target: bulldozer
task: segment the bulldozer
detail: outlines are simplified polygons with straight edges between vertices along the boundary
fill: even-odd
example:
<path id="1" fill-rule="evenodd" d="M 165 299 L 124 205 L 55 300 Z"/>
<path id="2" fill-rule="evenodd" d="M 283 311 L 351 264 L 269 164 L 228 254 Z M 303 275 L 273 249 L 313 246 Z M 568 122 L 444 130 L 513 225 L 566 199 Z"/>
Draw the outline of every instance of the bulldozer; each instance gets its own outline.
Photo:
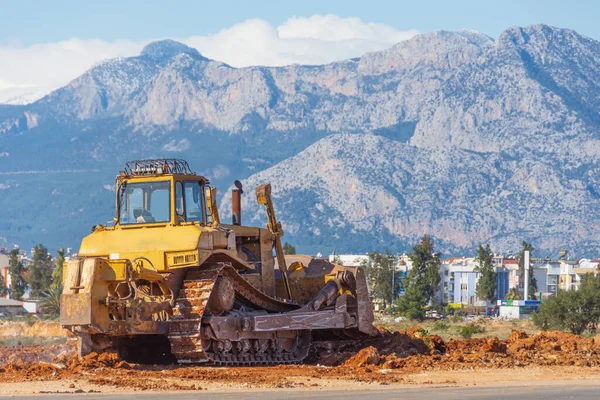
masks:
<path id="1" fill-rule="evenodd" d="M 372 306 L 368 294 L 365 273 L 362 269 L 329 264 L 319 276 L 305 279 L 298 273 L 307 267 L 298 262 L 287 267 L 281 242 L 284 230 L 276 218 L 269 183 L 255 187 L 257 202 L 264 205 L 268 221 L 266 228 L 243 226 L 241 222 L 242 184 L 237 180 L 232 191 L 232 224 L 225 224 L 220 221 L 215 189 L 208 179 L 191 171 L 187 162 L 179 159 L 153 159 L 127 162 L 116 178 L 116 211 L 113 223 L 92 226 L 92 232 L 82 240 L 77 256 L 68 260 L 63 267 L 63 293 L 61 297 L 60 324 L 76 337 L 78 354 L 81 358 L 92 352 L 116 351 L 126 360 L 143 363 L 170 362 L 221 365 L 262 365 L 300 363 L 307 356 L 312 340 L 347 340 L 375 335 Z"/>

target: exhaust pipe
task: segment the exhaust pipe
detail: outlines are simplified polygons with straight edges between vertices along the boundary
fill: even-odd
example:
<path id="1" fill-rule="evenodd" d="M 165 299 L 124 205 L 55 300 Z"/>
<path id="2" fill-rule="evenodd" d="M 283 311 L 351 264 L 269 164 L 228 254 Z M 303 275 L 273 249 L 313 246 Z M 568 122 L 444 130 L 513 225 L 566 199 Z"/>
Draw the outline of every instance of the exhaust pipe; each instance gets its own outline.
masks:
<path id="1" fill-rule="evenodd" d="M 237 189 L 232 189 L 232 225 L 241 225 L 241 196 L 243 192 L 242 185 L 240 181 L 236 180 L 234 183 Z"/>

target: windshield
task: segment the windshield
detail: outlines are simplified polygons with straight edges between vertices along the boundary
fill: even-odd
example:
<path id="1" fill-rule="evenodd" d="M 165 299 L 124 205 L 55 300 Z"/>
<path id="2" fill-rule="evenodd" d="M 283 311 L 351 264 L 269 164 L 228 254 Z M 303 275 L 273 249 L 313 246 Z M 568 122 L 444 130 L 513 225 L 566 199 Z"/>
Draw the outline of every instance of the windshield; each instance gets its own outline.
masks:
<path id="1" fill-rule="evenodd" d="M 120 214 L 119 218 L 120 224 L 138 224 L 168 222 L 170 221 L 170 181 L 160 181 L 158 182 L 128 183 L 123 190 L 120 191 L 119 205 L 120 209 Z"/>

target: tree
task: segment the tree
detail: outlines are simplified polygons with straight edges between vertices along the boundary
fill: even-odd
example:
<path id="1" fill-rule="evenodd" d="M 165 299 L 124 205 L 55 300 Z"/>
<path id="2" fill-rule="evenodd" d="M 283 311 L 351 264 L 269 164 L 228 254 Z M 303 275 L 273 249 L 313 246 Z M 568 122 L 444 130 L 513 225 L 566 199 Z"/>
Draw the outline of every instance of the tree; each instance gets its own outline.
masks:
<path id="1" fill-rule="evenodd" d="M 55 261 L 55 267 L 52 273 L 52 282 L 51 287 L 54 291 L 58 292 L 59 295 L 62 294 L 62 285 L 63 265 L 64 261 L 65 263 L 65 258 L 64 254 L 65 252 L 63 248 L 57 250 L 57 257 Z"/>
<path id="2" fill-rule="evenodd" d="M 1 275 L 0 277 L 0 297 L 4 297 L 8 293 L 8 289 L 5 284 L 4 279 Z M 1 269 L 0 271 L 1 273 Z"/>
<path id="3" fill-rule="evenodd" d="M 9 273 L 11 277 L 11 298 L 16 299 L 21 299 L 23 296 L 27 287 L 27 283 L 23 277 L 25 270 L 23 263 L 18 258 L 19 251 L 17 247 L 16 249 L 11 250 L 9 260 Z"/>
<path id="4" fill-rule="evenodd" d="M 395 258 L 387 249 L 384 254 L 373 252 L 369 254 L 369 261 L 361 264 L 366 271 L 367 274 L 371 283 L 371 293 L 375 298 L 383 300 L 385 307 L 392 304 L 393 300 L 393 293 L 395 293 L 398 287 L 398 282 L 393 283 L 394 273 L 396 262 Z"/>
<path id="5" fill-rule="evenodd" d="M 584 274 L 579 290 L 575 291 L 561 291 L 555 296 L 545 301 L 540 305 L 539 309 L 532 317 L 534 323 L 541 329 L 566 330 L 574 334 L 582 334 L 585 330 L 589 330 L 592 334 L 596 333 L 597 326 L 600 321 L 600 276 L 595 276 L 592 274 Z"/>
<path id="6" fill-rule="evenodd" d="M 29 267 L 28 284 L 31 289 L 31 297 L 42 297 L 44 292 L 49 289 L 52 279 L 52 261 L 47 249 L 43 245 L 39 244 L 34 247 L 33 259 Z"/>
<path id="7" fill-rule="evenodd" d="M 524 251 L 528 250 L 530 253 L 530 263 L 528 267 L 529 281 L 529 299 L 524 299 L 527 300 L 535 299 L 535 294 L 537 290 L 537 282 L 534 276 L 533 271 L 533 265 L 531 262 L 531 254 L 534 250 L 533 246 L 525 241 L 522 242 L 523 249 L 519 252 L 518 263 L 520 274 L 520 281 L 524 282 L 525 273 L 524 258 Z"/>
<path id="8" fill-rule="evenodd" d="M 521 297 L 519 293 L 514 289 L 516 288 L 510 288 L 505 297 L 506 300 L 519 300 Z"/>
<path id="9" fill-rule="evenodd" d="M 412 262 L 412 268 L 407 278 L 408 285 L 417 285 L 421 287 L 428 303 L 432 301 L 441 279 L 439 271 L 441 263 L 438 254 L 435 253 L 434 246 L 434 241 L 430 236 L 426 235 L 420 239 L 420 243 L 413 247 L 413 251 L 409 256 Z"/>
<path id="10" fill-rule="evenodd" d="M 283 246 L 283 250 L 285 255 L 295 255 L 296 253 L 296 248 L 287 242 L 285 242 Z"/>
<path id="11" fill-rule="evenodd" d="M 60 312 L 60 299 L 62 288 L 51 285 L 48 290 L 44 291 L 40 305 L 40 309 L 42 313 L 48 316 L 55 318 L 59 316 Z"/>
<path id="12" fill-rule="evenodd" d="M 419 243 L 413 247 L 413 251 L 409 256 L 412 262 L 412 267 L 406 279 L 406 293 L 399 301 L 398 305 L 401 312 L 407 314 L 420 314 L 412 310 L 416 308 L 423 309 L 421 308 L 434 300 L 435 292 L 441 280 L 439 273 L 440 263 L 439 255 L 434 252 L 434 241 L 430 236 L 426 235 L 421 238 Z"/>
<path id="13" fill-rule="evenodd" d="M 495 301 L 496 297 L 497 282 L 496 273 L 493 265 L 492 258 L 493 256 L 489 244 L 484 247 L 480 244 L 478 251 L 478 255 L 476 259 L 477 265 L 475 269 L 480 275 L 476 288 L 477 297 L 486 301 L 486 303 Z"/>
<path id="14" fill-rule="evenodd" d="M 406 290 L 404 295 L 397 301 L 398 308 L 403 315 L 410 319 L 424 320 L 425 316 L 424 306 L 427 304 L 427 300 L 423 290 L 419 285 L 409 285 Z"/>

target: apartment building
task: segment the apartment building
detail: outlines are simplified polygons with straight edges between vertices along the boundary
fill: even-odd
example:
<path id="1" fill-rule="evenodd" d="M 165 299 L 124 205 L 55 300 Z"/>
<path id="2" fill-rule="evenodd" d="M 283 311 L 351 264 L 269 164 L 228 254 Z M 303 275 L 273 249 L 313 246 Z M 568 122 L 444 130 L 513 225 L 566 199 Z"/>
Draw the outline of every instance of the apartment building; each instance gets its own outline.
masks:
<path id="1" fill-rule="evenodd" d="M 476 289 L 480 274 L 474 271 L 478 265 L 475 258 L 469 258 L 465 257 L 459 258 L 455 257 L 442 261 L 440 268 L 440 286 L 436 297 L 436 301 L 443 304 L 457 304 L 477 306 L 485 306 L 485 301 L 477 297 L 476 293 Z M 509 288 L 509 270 L 503 265 L 494 261 L 495 266 L 497 291 L 496 296 L 500 300 L 504 299 Z"/>
<path id="2" fill-rule="evenodd" d="M 596 259 L 592 260 L 588 259 L 580 259 L 578 265 L 574 266 L 573 271 L 572 286 L 571 284 L 572 289 L 577 290 L 579 289 L 582 279 L 584 275 L 589 273 L 598 274 L 598 265 L 600 262 L 600 260 Z"/>

